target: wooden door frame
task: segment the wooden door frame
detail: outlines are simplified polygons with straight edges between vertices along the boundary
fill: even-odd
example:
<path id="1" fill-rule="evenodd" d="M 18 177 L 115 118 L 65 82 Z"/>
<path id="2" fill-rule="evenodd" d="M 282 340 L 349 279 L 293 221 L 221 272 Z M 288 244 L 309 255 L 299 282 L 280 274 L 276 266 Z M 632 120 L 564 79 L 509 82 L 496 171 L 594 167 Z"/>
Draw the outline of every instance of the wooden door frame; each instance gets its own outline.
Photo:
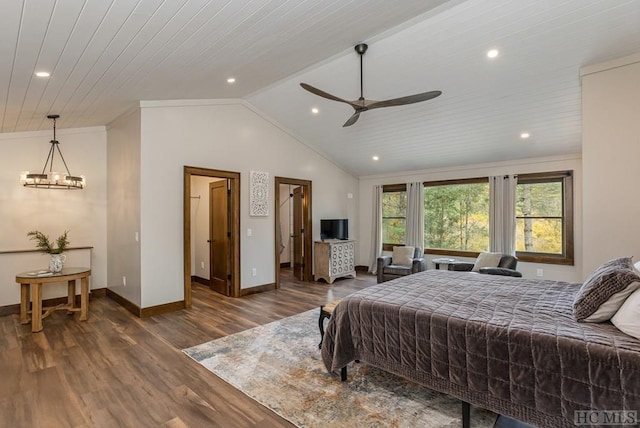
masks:
<path id="1" fill-rule="evenodd" d="M 199 176 L 217 178 L 224 178 L 230 180 L 231 193 L 230 201 L 231 217 L 229 225 L 231 234 L 230 242 L 231 250 L 231 282 L 232 286 L 231 293 L 231 297 L 240 297 L 240 173 L 236 172 L 217 170 L 205 168 L 188 166 L 184 166 L 183 215 L 183 240 L 184 244 L 183 251 L 184 258 L 183 262 L 184 268 L 184 296 L 185 308 L 189 308 L 192 306 L 191 283 L 191 176 Z"/>
<path id="2" fill-rule="evenodd" d="M 276 176 L 274 179 L 275 195 L 274 212 L 274 232 L 279 230 L 280 216 L 280 185 L 293 185 L 302 187 L 307 203 L 303 205 L 303 218 L 306 211 L 307 222 L 304 225 L 305 235 L 303 241 L 303 245 L 305 257 L 303 272 L 303 281 L 312 281 L 313 242 L 312 217 L 312 182 L 309 180 L 281 177 Z M 280 287 L 280 250 L 277 237 L 274 236 L 274 247 L 275 277 L 276 289 Z"/>

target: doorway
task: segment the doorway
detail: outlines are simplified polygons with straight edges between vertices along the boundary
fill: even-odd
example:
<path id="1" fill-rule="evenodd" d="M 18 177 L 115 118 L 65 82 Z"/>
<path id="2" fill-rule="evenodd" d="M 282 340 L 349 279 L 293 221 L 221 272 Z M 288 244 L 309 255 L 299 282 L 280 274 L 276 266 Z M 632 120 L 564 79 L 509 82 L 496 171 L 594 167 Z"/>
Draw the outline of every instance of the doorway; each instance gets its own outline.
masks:
<path id="1" fill-rule="evenodd" d="M 275 210 L 275 227 L 276 233 L 275 246 L 275 256 L 276 288 L 280 288 L 281 267 L 287 264 L 292 267 L 294 276 L 300 281 L 312 281 L 312 235 L 312 186 L 311 181 L 281 177 L 275 177 L 275 206 L 279 208 Z"/>
<path id="2" fill-rule="evenodd" d="M 240 173 L 202 168 L 184 166 L 184 213 L 183 217 L 184 227 L 183 231 L 184 241 L 184 285 L 185 307 L 190 308 L 192 304 L 191 282 L 193 274 L 200 268 L 205 271 L 209 272 L 209 285 L 212 289 L 225 295 L 236 297 L 240 296 L 240 240 L 239 233 L 240 211 L 239 207 L 240 195 Z M 209 233 L 205 236 L 196 237 L 193 233 L 194 220 L 193 199 L 201 200 L 203 192 L 207 197 L 206 206 L 199 206 L 202 210 L 206 209 Z M 202 177 L 209 178 L 206 189 L 198 195 L 193 195 L 192 178 Z M 202 256 L 198 262 L 192 258 L 195 254 L 195 245 L 205 245 L 207 257 Z"/>

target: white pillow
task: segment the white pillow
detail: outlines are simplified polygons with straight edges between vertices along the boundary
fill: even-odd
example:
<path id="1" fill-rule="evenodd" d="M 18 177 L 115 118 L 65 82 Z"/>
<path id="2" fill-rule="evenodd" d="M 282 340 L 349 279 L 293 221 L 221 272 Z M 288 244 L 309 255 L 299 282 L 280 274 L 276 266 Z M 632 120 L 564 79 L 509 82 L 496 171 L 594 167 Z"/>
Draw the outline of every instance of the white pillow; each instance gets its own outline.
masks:
<path id="1" fill-rule="evenodd" d="M 580 321 L 587 322 L 593 322 L 595 323 L 607 321 L 616 313 L 631 293 L 640 288 L 640 282 L 634 281 L 621 291 L 614 294 L 606 301 L 591 315 Z"/>
<path id="2" fill-rule="evenodd" d="M 625 333 L 638 339 L 640 339 L 640 288 L 630 295 L 611 319 L 612 323 L 620 330 Z"/>
<path id="3" fill-rule="evenodd" d="M 392 260 L 393 264 L 398 265 L 411 266 L 413 262 L 413 256 L 416 249 L 412 246 L 408 246 L 398 247 L 394 246 L 393 251 Z"/>
<path id="4" fill-rule="evenodd" d="M 503 254 L 499 253 L 483 252 L 478 256 L 474 265 L 472 269 L 473 272 L 478 272 L 480 268 L 487 267 L 497 267 Z"/>

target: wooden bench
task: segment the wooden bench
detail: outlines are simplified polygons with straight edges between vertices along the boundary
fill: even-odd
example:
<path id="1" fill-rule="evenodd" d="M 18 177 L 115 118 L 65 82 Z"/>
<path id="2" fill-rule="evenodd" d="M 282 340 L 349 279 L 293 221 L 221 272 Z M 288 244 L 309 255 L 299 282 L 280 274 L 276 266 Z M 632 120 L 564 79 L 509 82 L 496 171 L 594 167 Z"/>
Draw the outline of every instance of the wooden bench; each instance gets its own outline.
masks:
<path id="1" fill-rule="evenodd" d="M 324 334 L 324 319 L 330 319 L 334 310 L 338 303 L 340 303 L 341 299 L 337 299 L 325 305 L 320 306 L 319 327 L 320 332 L 321 336 L 321 340 L 318 346 L 320 349 L 322 346 Z"/>

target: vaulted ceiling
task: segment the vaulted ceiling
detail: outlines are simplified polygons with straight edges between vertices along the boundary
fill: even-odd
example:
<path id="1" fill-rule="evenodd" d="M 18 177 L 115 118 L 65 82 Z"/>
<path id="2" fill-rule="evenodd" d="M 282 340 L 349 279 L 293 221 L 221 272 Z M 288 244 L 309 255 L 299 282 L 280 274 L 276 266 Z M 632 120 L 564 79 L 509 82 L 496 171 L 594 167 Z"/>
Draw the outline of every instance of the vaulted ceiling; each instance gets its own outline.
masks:
<path id="1" fill-rule="evenodd" d="M 49 129 L 46 114 L 60 113 L 59 128 L 105 125 L 141 100 L 212 98 L 245 98 L 302 141 L 357 176 L 443 166 L 580 152 L 581 140 L 581 108 L 579 67 L 640 52 L 640 2 L 636 0 L 407 0 L 392 2 L 385 0 L 281 0 L 267 1 L 197 0 L 26 0 L 3 2 L 0 18 L 0 132 Z M 353 111 L 350 106 L 321 98 L 303 90 L 298 83 L 305 82 L 341 98 L 355 101 L 360 95 L 358 56 L 352 46 L 365 41 L 370 47 L 364 58 L 364 94 L 367 99 L 383 100 L 431 90 L 444 91 L 440 97 L 425 102 L 364 112 L 355 126 L 341 127 Z M 497 58 L 489 59 L 485 53 L 491 48 L 500 50 Z M 34 76 L 37 71 L 52 73 L 47 79 Z M 527 141 L 520 138 L 522 131 L 531 134 Z"/>

